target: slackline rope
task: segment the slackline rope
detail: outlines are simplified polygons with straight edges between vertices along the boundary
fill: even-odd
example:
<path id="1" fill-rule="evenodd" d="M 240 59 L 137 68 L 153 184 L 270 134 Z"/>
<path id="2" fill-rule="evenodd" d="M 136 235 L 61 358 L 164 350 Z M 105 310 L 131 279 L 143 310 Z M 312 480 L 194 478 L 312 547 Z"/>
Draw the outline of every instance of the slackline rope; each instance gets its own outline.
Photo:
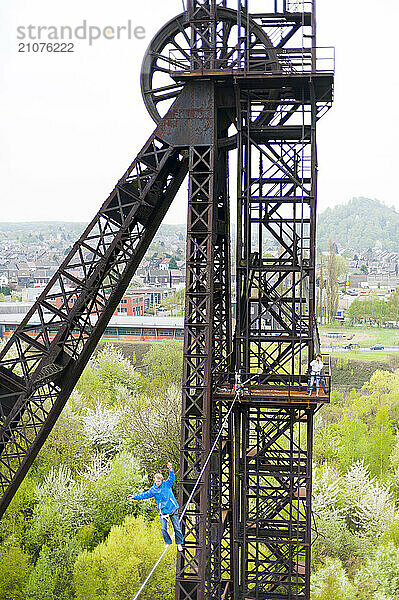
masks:
<path id="1" fill-rule="evenodd" d="M 243 385 L 248 382 L 243 383 L 238 379 L 236 377 L 236 392 L 235 397 L 223 421 L 217 436 L 198 477 L 191 493 L 184 507 L 178 522 L 181 522 L 187 510 L 189 505 L 192 500 L 207 466 L 213 453 L 215 450 L 224 428 L 236 403 L 239 398 Z M 157 568 L 163 559 L 168 549 L 166 547 L 148 574 L 142 585 L 131 600 L 138 600 Z"/>
<path id="2" fill-rule="evenodd" d="M 137 600 L 138 599 L 150 580 L 155 571 L 161 562 L 167 551 L 166 547 L 163 552 L 160 556 L 157 561 L 154 565 L 151 570 L 148 574 L 142 585 L 135 595 L 133 599 L 133 600 Z"/>

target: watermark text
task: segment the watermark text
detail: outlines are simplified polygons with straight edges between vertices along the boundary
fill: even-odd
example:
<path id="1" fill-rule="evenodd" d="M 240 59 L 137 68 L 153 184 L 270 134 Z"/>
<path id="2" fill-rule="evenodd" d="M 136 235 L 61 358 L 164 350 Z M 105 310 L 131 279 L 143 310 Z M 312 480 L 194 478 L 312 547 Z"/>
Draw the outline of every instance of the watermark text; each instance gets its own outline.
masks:
<path id="1" fill-rule="evenodd" d="M 26 25 L 17 27 L 17 39 L 25 41 L 50 41 L 59 42 L 79 40 L 87 41 L 90 46 L 98 40 L 144 40 L 146 37 L 146 31 L 144 27 L 140 25 L 136 25 L 129 19 L 125 25 L 109 26 L 103 26 L 93 25 L 84 20 L 81 24 L 75 27 L 71 26 L 39 25 Z"/>

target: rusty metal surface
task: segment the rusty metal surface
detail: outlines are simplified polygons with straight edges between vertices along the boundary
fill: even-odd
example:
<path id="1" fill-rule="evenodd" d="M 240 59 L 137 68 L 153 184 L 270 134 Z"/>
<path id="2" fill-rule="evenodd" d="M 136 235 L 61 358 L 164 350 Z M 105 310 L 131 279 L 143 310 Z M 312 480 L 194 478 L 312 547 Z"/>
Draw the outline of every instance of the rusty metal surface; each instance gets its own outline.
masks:
<path id="1" fill-rule="evenodd" d="M 158 126 L 156 131 L 163 139 L 172 145 L 179 146 L 208 146 L 214 143 L 215 135 L 215 125 L 214 112 L 215 98 L 214 85 L 209 81 L 188 82 L 172 106 L 167 115 Z"/>
<path id="2" fill-rule="evenodd" d="M 306 0 L 303 15 L 294 1 L 275 0 L 273 12 L 251 15 L 247 0 L 234 1 L 237 12 L 228 7 L 226 0 L 189 0 L 188 12 L 171 20 L 153 40 L 143 61 L 142 86 L 144 100 L 157 127 L 0 355 L 0 514 L 5 510 L 57 419 L 185 177 L 189 173 L 186 302 L 180 480 L 180 502 L 186 503 L 231 403 L 237 374 L 248 380 L 189 508 L 184 523 L 187 544 L 178 558 L 176 600 L 310 600 L 312 452 L 313 416 L 319 405 L 329 401 L 330 377 L 326 372 L 327 393 L 305 395 L 307 363 L 319 349 L 314 313 L 315 255 L 317 193 L 316 124 L 329 109 L 333 99 L 333 73 L 318 69 L 314 1 Z M 232 335 L 230 217 L 228 152 L 238 148 L 236 271 L 237 323 Z M 291 40 L 302 33 L 311 41 L 307 49 L 292 48 Z M 271 239 L 279 251 L 272 256 L 265 251 Z M 155 86 L 155 75 L 164 74 L 166 83 Z"/>

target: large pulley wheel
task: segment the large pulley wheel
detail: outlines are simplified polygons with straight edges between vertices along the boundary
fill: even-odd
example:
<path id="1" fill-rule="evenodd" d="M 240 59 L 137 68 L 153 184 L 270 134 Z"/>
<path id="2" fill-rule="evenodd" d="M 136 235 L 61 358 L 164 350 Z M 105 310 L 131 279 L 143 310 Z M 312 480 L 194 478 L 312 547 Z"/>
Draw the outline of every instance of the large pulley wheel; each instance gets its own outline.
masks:
<path id="1" fill-rule="evenodd" d="M 145 104 L 153 120 L 158 124 L 165 115 L 183 88 L 184 84 L 173 79 L 172 72 L 176 70 L 176 64 L 189 64 L 192 32 L 187 13 L 183 13 L 170 21 L 157 33 L 150 44 L 143 61 L 141 76 L 141 88 Z M 216 63 L 222 71 L 224 67 L 231 70 L 231 62 L 230 58 L 233 54 L 232 49 L 237 48 L 239 43 L 239 28 L 237 22 L 237 11 L 224 8 L 218 8 L 217 15 L 217 24 Z M 276 65 L 278 63 L 274 47 L 265 32 L 252 19 L 245 23 L 249 30 L 247 37 L 251 51 L 255 53 L 260 51 L 265 59 Z M 256 119 L 256 123 L 264 123 L 266 114 L 270 117 L 270 103 L 267 108 L 265 103 L 264 111 L 260 110 Z M 268 100 L 274 99 L 275 94 L 271 92 Z"/>

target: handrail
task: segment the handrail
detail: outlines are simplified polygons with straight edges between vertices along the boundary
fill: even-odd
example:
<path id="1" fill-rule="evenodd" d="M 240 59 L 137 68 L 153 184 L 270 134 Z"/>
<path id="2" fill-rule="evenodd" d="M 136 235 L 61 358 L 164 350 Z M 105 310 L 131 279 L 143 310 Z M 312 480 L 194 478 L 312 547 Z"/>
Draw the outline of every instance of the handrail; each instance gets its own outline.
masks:
<path id="1" fill-rule="evenodd" d="M 312 12 L 313 4 L 314 0 L 286 0 L 286 9 L 288 13 L 301 12 Z"/>
<path id="2" fill-rule="evenodd" d="M 214 51 L 198 49 L 193 50 L 188 49 L 170 49 L 168 62 L 170 74 L 219 70 L 249 73 L 282 74 L 335 73 L 335 47 L 299 48 L 274 48 L 269 50 L 265 48 L 255 48 L 250 51 L 249 58 L 246 51 L 237 46 L 229 48 L 216 48 L 216 58 Z"/>
<path id="3" fill-rule="evenodd" d="M 241 373 L 241 380 L 246 381 L 245 386 L 245 392 L 250 394 L 255 393 L 255 395 L 262 394 L 262 391 L 273 396 L 273 392 L 278 392 L 283 390 L 287 392 L 287 398 L 299 400 L 298 393 L 303 394 L 308 385 L 309 379 L 309 375 L 305 373 L 288 374 L 284 373 Z M 323 379 L 327 389 L 327 394 L 319 397 L 320 399 L 329 401 L 331 390 L 331 359 L 329 354 L 321 354 L 324 366 L 323 372 L 321 378 Z M 219 380 L 217 386 L 218 392 L 223 394 L 223 390 L 231 387 L 231 382 Z"/>

